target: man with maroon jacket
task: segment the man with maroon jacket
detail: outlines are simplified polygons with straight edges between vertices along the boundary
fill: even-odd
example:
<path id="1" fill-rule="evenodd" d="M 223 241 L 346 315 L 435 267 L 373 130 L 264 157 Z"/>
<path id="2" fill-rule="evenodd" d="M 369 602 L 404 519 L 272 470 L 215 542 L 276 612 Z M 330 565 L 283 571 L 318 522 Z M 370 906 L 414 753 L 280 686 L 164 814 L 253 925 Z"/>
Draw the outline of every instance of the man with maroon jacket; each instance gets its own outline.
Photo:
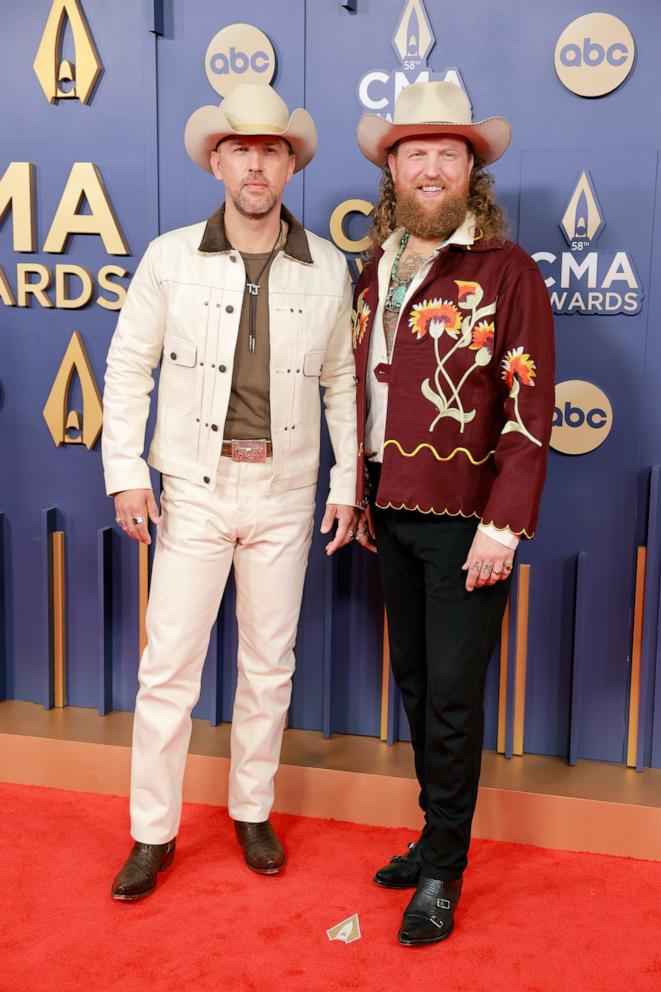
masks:
<path id="1" fill-rule="evenodd" d="M 408 85 L 397 100 L 393 122 L 365 114 L 356 130 L 360 149 L 384 173 L 373 225 L 374 251 L 356 286 L 353 335 L 358 383 L 358 503 L 366 507 L 357 537 L 362 545 L 378 552 L 388 618 L 392 667 L 408 716 L 425 825 L 419 841 L 376 873 L 375 883 L 394 888 L 416 888 L 399 930 L 399 942 L 410 946 L 444 940 L 452 930 L 467 857 L 481 761 L 485 669 L 501 626 L 518 539 L 533 536 L 545 474 L 554 400 L 554 340 L 548 293 L 536 264 L 520 247 L 504 238 L 505 217 L 493 199 L 493 180 L 482 168 L 504 154 L 510 139 L 510 125 L 500 116 L 472 124 L 469 101 L 460 87 L 442 81 Z"/>

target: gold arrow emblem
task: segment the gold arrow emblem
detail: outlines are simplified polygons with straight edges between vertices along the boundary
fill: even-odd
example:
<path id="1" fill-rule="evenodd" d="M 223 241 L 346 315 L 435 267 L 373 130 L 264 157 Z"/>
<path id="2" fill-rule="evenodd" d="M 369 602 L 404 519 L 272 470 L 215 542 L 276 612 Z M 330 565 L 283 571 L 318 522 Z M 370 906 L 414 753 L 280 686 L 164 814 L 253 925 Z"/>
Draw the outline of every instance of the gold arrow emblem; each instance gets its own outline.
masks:
<path id="1" fill-rule="evenodd" d="M 339 941 L 347 944 L 361 938 L 361 935 L 358 914 L 354 914 L 327 930 L 327 935 L 330 941 Z"/>
<path id="2" fill-rule="evenodd" d="M 77 99 L 84 103 L 88 103 L 102 67 L 92 36 L 79 0 L 53 0 L 52 5 L 33 65 L 34 70 L 49 102 L 53 103 L 59 99 Z M 68 21 L 73 37 L 75 56 L 75 62 L 59 58 L 65 26 Z"/>
<path id="3" fill-rule="evenodd" d="M 58 446 L 69 443 L 84 444 L 90 450 L 94 447 L 101 431 L 103 416 L 102 399 L 81 335 L 74 331 L 60 366 L 43 410 L 43 415 L 54 442 Z M 68 410 L 68 398 L 74 371 L 78 374 L 82 389 L 83 411 Z"/>

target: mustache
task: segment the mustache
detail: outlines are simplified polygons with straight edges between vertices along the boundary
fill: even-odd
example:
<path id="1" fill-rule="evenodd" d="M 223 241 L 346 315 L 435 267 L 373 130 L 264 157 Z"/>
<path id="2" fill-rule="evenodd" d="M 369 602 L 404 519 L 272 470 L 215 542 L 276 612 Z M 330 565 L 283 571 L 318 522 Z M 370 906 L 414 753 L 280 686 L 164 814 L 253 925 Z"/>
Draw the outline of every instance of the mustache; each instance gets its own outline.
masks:
<path id="1" fill-rule="evenodd" d="M 263 174 L 259 172 L 251 172 L 242 182 L 242 187 L 249 183 L 257 181 L 266 185 L 266 186 L 270 186 L 268 182 Z"/>

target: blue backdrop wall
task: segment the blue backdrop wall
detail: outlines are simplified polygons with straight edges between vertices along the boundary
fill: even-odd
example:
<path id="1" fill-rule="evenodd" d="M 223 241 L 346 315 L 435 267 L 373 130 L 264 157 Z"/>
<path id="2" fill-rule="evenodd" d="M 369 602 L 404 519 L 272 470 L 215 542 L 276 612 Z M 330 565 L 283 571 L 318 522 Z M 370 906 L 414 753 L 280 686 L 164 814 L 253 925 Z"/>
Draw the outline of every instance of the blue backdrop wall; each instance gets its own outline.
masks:
<path id="1" fill-rule="evenodd" d="M 538 259 L 555 308 L 559 382 L 589 382 L 600 388 L 613 413 L 593 415 L 594 442 L 587 423 L 557 432 L 558 448 L 575 429 L 591 450 L 574 455 L 552 450 L 538 534 L 520 548 L 518 561 L 531 566 L 525 694 L 517 715 L 514 704 L 517 633 L 514 605 L 509 640 L 501 659 L 511 678 L 501 683 L 497 656 L 487 679 L 486 747 L 496 748 L 499 719 L 511 754 L 516 719 L 523 721 L 525 751 L 661 767 L 661 664 L 657 664 L 659 611 L 659 485 L 655 465 L 661 461 L 658 392 L 661 346 L 654 315 L 661 291 L 658 263 L 661 232 L 656 206 L 661 128 L 651 100 L 661 85 L 661 9 L 655 0 L 610 0 L 607 11 L 627 23 L 631 69 L 621 85 L 600 96 L 584 97 L 564 85 L 555 69 L 556 42 L 570 24 L 593 8 L 582 0 L 557 0 L 552 6 L 515 0 L 496 5 L 489 0 L 244 0 L 239 16 L 229 0 L 37 0 L 21 5 L 2 0 L 0 50 L 4 71 L 0 139 L 0 695 L 53 704 L 52 530 L 64 532 L 66 699 L 71 706 L 132 709 L 139 653 L 140 571 L 137 547 L 112 531 L 112 506 L 103 493 L 99 442 L 87 450 L 73 424 L 66 443 L 56 445 L 42 412 L 74 331 L 84 341 L 90 373 L 100 386 L 117 313 L 115 307 L 149 240 L 160 232 L 203 219 L 219 205 L 223 189 L 188 160 L 182 144 L 184 123 L 195 108 L 220 101 L 205 72 L 205 53 L 216 33 L 239 18 L 265 32 L 276 53 L 274 84 L 290 107 L 306 105 L 320 130 L 318 156 L 289 186 L 286 203 L 315 233 L 335 238 L 355 267 L 366 226 L 363 201 L 374 201 L 379 174 L 358 152 L 353 131 L 363 110 L 391 113 L 396 89 L 425 73 L 464 84 L 477 119 L 500 113 L 513 122 L 513 145 L 493 170 L 516 237 Z M 313 544 L 297 649 L 298 664 L 289 726 L 377 736 L 381 733 L 383 609 L 374 561 L 353 547 L 329 564 L 318 536 Z M 58 252 L 46 240 L 74 163 L 94 163 L 126 245 L 123 250 L 97 234 L 73 233 Z M 230 587 L 213 633 L 196 716 L 216 722 L 231 717 L 236 636 Z M 625 58 L 578 27 L 577 47 L 559 50 L 586 77 Z M 61 72 L 60 96 L 50 101 L 33 65 L 49 19 L 60 11 L 63 26 L 49 62 Z M 92 275 L 91 299 L 70 307 L 54 283 L 59 265 L 79 265 Z M 584 208 L 594 229 L 583 248 L 571 247 L 565 212 L 583 173 Z M 408 735 L 406 722 L 391 684 L 385 729 L 390 740 Z M 92 57 L 83 36 L 92 38 L 101 72 L 83 103 L 83 69 Z M 76 373 L 64 408 L 93 418 Z M 556 418 L 576 423 L 590 414 L 570 394 L 570 405 L 560 400 Z M 79 216 L 98 213 L 87 188 L 73 205 Z M 30 226 L 20 218 L 31 202 L 35 243 L 15 239 Z M 13 163 L 33 163 L 31 201 L 20 170 Z M 71 299 L 80 293 L 80 275 L 62 282 Z M 392 43 L 404 18 L 407 47 Z M 22 291 L 21 284 L 42 281 L 42 294 Z M 331 451 L 325 436 L 321 494 Z M 76 66 L 74 83 L 67 82 L 67 60 Z M 574 198 L 573 221 L 582 204 Z"/>

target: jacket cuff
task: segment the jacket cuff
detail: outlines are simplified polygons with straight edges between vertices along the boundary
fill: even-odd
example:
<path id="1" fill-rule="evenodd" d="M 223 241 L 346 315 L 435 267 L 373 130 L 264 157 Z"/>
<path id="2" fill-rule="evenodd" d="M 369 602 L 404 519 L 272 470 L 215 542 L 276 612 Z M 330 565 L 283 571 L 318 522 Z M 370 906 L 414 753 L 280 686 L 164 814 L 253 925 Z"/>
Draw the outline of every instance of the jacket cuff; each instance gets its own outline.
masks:
<path id="1" fill-rule="evenodd" d="M 110 471 L 105 473 L 105 480 L 106 492 L 108 496 L 130 489 L 152 489 L 152 484 L 148 464 L 142 460 L 135 468 L 116 471 Z"/>
<path id="2" fill-rule="evenodd" d="M 355 486 L 351 487 L 339 485 L 331 487 L 326 503 L 329 504 L 346 505 L 354 507 L 357 506 L 356 501 L 356 491 Z"/>
<path id="3" fill-rule="evenodd" d="M 519 543 L 519 537 L 506 529 L 502 530 L 497 528 L 491 524 L 485 524 L 479 523 L 478 530 L 486 536 L 499 543 L 511 550 L 516 550 Z"/>

